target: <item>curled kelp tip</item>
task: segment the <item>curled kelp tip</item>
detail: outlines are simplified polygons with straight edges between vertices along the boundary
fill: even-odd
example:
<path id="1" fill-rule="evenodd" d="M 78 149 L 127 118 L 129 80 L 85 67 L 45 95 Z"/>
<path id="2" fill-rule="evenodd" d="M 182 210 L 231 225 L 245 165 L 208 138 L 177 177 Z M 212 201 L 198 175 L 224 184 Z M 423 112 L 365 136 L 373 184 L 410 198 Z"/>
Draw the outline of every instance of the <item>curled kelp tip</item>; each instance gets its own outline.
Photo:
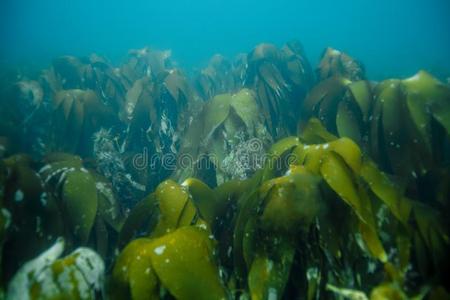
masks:
<path id="1" fill-rule="evenodd" d="M 352 81 L 363 80 L 365 79 L 365 73 L 364 66 L 359 62 L 345 53 L 335 49 L 329 47 L 324 50 L 322 55 L 321 60 L 317 69 L 317 75 L 320 80 L 324 80 L 327 78 L 335 76 L 340 76 L 348 78 L 352 80 Z"/>

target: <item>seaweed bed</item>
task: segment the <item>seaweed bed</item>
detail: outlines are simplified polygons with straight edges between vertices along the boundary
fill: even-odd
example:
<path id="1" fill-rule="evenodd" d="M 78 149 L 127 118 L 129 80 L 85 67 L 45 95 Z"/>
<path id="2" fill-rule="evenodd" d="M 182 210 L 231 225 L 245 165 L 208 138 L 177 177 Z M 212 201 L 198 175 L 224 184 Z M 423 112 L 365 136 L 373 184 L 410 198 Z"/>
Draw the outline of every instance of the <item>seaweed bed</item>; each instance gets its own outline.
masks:
<path id="1" fill-rule="evenodd" d="M 407 299 L 449 299 L 450 141 L 450 87 L 423 70 L 407 79 L 389 79 L 379 82 L 367 81 L 363 65 L 348 55 L 332 48 L 326 49 L 316 70 L 311 67 L 299 42 L 290 42 L 280 48 L 270 44 L 259 44 L 252 51 L 229 60 L 220 55 L 212 57 L 207 67 L 189 77 L 171 60 L 170 51 L 159 51 L 147 48 L 130 51 L 126 62 L 117 67 L 98 55 L 80 58 L 69 56 L 55 58 L 48 69 L 37 72 L 5 71 L 0 74 L 0 182 L 1 298 L 12 299 Z"/>

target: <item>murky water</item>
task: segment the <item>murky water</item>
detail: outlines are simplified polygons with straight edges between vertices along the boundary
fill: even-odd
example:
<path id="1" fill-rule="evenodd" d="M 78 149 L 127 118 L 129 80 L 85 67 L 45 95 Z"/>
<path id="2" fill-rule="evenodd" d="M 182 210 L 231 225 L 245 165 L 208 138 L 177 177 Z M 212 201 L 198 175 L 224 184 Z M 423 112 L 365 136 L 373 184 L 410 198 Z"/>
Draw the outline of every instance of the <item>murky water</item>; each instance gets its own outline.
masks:
<path id="1" fill-rule="evenodd" d="M 450 4 L 443 0 L 386 2 L 328 1 L 313 3 L 286 1 L 205 1 L 189 2 L 49 1 L 41 2 L 5 0 L 1 4 L 0 101 L 0 299 L 449 299 L 450 132 Z"/>

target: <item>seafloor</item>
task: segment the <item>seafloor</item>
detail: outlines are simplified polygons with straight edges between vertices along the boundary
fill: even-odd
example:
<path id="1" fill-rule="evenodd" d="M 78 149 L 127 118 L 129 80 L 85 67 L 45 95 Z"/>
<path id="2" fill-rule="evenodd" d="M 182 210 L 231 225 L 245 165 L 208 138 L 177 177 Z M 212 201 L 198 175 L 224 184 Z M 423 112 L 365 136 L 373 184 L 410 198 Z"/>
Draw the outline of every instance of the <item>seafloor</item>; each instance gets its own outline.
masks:
<path id="1" fill-rule="evenodd" d="M 290 42 L 281 47 L 263 43 L 231 60 L 216 54 L 202 71 L 187 73 L 179 69 L 168 51 L 149 49 L 131 50 L 125 62 L 118 66 L 95 54 L 88 57 L 56 57 L 47 69 L 11 68 L 0 71 L 0 184 L 1 298 L 12 299 L 335 299 L 449 299 L 450 141 L 450 85 L 423 70 L 411 77 L 374 82 L 367 78 L 362 63 L 335 49 L 327 48 L 314 71 L 298 42 Z"/>

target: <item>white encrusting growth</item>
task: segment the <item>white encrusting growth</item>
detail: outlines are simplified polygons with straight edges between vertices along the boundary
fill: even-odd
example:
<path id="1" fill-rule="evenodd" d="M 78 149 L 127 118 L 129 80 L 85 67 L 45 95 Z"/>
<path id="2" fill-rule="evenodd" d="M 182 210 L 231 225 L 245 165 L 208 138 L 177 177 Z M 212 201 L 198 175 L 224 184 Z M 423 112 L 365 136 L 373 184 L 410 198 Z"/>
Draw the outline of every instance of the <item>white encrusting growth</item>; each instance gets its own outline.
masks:
<path id="1" fill-rule="evenodd" d="M 1 210 L 1 214 L 3 215 L 4 221 L 4 226 L 3 230 L 4 229 L 8 228 L 11 223 L 11 214 L 7 209 L 3 208 Z"/>
<path id="2" fill-rule="evenodd" d="M 202 223 L 196 226 L 202 229 L 207 230 L 207 228 L 206 224 Z"/>
<path id="3" fill-rule="evenodd" d="M 410 82 L 416 81 L 420 79 L 420 73 L 418 73 L 413 76 L 409 78 L 403 80 L 403 81 Z"/>
<path id="4" fill-rule="evenodd" d="M 40 201 L 43 206 L 45 207 L 47 204 L 48 196 L 46 192 L 42 192 L 44 193 L 41 193 L 40 197 Z"/>
<path id="5" fill-rule="evenodd" d="M 20 189 L 16 191 L 15 194 L 15 200 L 16 202 L 20 202 L 22 201 L 24 197 L 24 194 Z"/>
<path id="6" fill-rule="evenodd" d="M 64 243 L 63 239 L 58 239 L 54 245 L 49 249 L 36 258 L 24 264 L 15 275 L 12 279 L 8 287 L 6 299 L 8 300 L 19 299 L 27 300 L 30 299 L 30 295 L 26 292 L 31 286 L 32 274 L 35 277 L 39 277 L 45 270 L 49 266 L 61 255 L 64 249 Z"/>
<path id="7" fill-rule="evenodd" d="M 154 249 L 154 253 L 158 255 L 162 255 L 164 252 L 166 248 L 166 245 L 160 245 L 162 246 L 157 247 Z"/>
<path id="8" fill-rule="evenodd" d="M 6 299 L 22 299 L 26 300 L 30 299 L 31 288 L 38 288 L 38 298 L 41 299 L 65 298 L 74 293 L 78 294 L 81 299 L 94 299 L 96 291 L 102 289 L 104 278 L 104 265 L 103 261 L 99 255 L 91 249 L 82 247 L 77 249 L 66 257 L 59 259 L 65 261 L 63 269 L 52 267 L 63 252 L 64 248 L 64 243 L 63 239 L 58 239 L 56 243 L 48 250 L 35 259 L 25 264 L 16 274 L 11 281 L 8 288 Z"/>
<path id="9" fill-rule="evenodd" d="M 48 164 L 44 166 L 38 171 L 38 173 L 42 173 L 46 171 L 52 167 L 50 166 L 52 165 Z"/>

